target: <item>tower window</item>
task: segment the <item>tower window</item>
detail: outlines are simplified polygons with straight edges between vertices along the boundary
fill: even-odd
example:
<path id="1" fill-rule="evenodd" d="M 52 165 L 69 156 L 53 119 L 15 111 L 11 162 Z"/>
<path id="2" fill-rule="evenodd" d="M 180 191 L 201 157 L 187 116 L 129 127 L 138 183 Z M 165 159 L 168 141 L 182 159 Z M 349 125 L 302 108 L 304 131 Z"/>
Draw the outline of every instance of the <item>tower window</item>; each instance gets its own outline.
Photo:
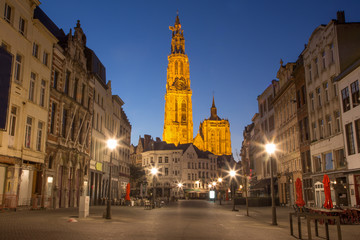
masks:
<path id="1" fill-rule="evenodd" d="M 181 120 L 182 122 L 186 122 L 186 105 L 185 101 L 183 101 L 181 107 L 182 115 Z"/>

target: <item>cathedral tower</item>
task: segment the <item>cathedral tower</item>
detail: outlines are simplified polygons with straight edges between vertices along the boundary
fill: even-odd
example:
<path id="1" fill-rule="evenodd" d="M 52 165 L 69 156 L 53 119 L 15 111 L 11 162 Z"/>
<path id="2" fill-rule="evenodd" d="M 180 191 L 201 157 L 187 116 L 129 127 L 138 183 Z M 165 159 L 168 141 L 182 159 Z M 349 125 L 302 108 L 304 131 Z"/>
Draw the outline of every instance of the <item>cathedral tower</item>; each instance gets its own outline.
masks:
<path id="1" fill-rule="evenodd" d="M 198 147 L 201 150 L 205 151 L 209 151 L 216 155 L 232 155 L 231 144 L 230 124 L 228 120 L 220 118 L 217 114 L 217 109 L 215 105 L 215 101 L 213 96 L 212 106 L 210 110 L 210 117 L 202 122 L 200 124 L 199 131 L 197 135 L 194 140 L 194 145 Z"/>
<path id="2" fill-rule="evenodd" d="M 193 142 L 193 128 L 192 107 L 192 103 L 191 99 L 192 93 L 190 86 L 190 80 L 189 63 L 187 55 L 185 53 L 185 41 L 178 14 L 176 17 L 175 25 L 168 28 L 172 31 L 171 52 L 168 57 L 167 78 L 165 101 L 165 115 L 164 120 L 163 141 L 176 144 L 191 143 Z"/>

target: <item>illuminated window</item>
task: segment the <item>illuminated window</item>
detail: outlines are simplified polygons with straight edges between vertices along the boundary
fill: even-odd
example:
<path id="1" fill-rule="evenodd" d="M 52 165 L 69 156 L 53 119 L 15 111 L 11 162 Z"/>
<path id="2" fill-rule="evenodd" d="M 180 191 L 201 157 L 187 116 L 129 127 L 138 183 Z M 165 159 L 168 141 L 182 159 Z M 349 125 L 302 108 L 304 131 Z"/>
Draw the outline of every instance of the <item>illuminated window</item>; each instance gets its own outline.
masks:
<path id="1" fill-rule="evenodd" d="M 9 125 L 9 135 L 13 137 L 15 136 L 16 126 L 17 110 L 17 108 L 13 106 L 11 108 L 10 122 Z"/>
<path id="2" fill-rule="evenodd" d="M 15 69 L 14 75 L 15 77 L 15 81 L 19 83 L 21 82 L 21 72 L 22 66 L 21 68 L 22 64 L 22 56 L 18 54 L 16 54 Z"/>
<path id="3" fill-rule="evenodd" d="M 323 119 L 321 119 L 319 120 L 320 132 L 320 138 L 321 140 L 324 136 L 324 123 Z"/>
<path id="4" fill-rule="evenodd" d="M 329 115 L 327 116 L 326 117 L 327 121 L 328 135 L 329 136 L 333 135 L 332 134 L 332 127 L 331 116 Z"/>
<path id="5" fill-rule="evenodd" d="M 317 88 L 316 91 L 318 99 L 318 106 L 321 107 L 322 106 L 321 95 L 321 89 L 319 88 Z"/>
<path id="6" fill-rule="evenodd" d="M 360 103 L 359 85 L 358 80 L 357 79 L 356 81 L 355 81 L 350 85 L 351 87 L 352 101 L 353 107 L 355 107 L 359 105 Z"/>
<path id="7" fill-rule="evenodd" d="M 341 92 L 342 96 L 343 110 L 345 112 L 349 110 L 350 110 L 350 105 L 349 90 L 347 86 L 346 88 L 342 89 Z"/>
<path id="8" fill-rule="evenodd" d="M 31 117 L 27 117 L 26 125 L 25 138 L 25 146 L 26 148 L 30 148 L 31 144 L 31 140 L 32 126 L 33 119 Z"/>
<path id="9" fill-rule="evenodd" d="M 184 100 L 181 105 L 181 109 L 182 113 L 181 112 L 182 116 L 181 114 L 181 120 L 182 122 L 186 122 L 186 104 Z"/>
<path id="10" fill-rule="evenodd" d="M 44 126 L 43 122 L 39 121 L 38 124 L 37 138 L 36 145 L 36 149 L 37 151 L 41 151 L 42 138 L 43 132 L 43 124 Z"/>
<path id="11" fill-rule="evenodd" d="M 45 96 L 46 84 L 45 80 L 41 80 L 40 96 L 40 106 L 44 107 L 45 105 Z"/>
<path id="12" fill-rule="evenodd" d="M 44 51 L 43 54 L 43 64 L 46 66 L 48 66 L 48 62 L 49 54 L 48 53 Z"/>
<path id="13" fill-rule="evenodd" d="M 327 81 L 325 84 L 324 82 L 323 88 L 324 86 L 325 97 L 325 101 L 328 102 L 329 100 L 328 85 Z"/>
<path id="14" fill-rule="evenodd" d="M 33 50 L 32 55 L 37 58 L 38 58 L 39 50 L 39 45 L 34 42 L 33 45 Z"/>
<path id="15" fill-rule="evenodd" d="M 346 141 L 347 145 L 348 155 L 350 155 L 355 154 L 355 150 L 354 137 L 352 123 L 350 123 L 345 125 Z"/>
<path id="16" fill-rule="evenodd" d="M 34 101 L 35 87 L 36 74 L 32 72 L 31 73 L 30 83 L 29 90 L 29 98 L 27 98 L 31 101 Z"/>

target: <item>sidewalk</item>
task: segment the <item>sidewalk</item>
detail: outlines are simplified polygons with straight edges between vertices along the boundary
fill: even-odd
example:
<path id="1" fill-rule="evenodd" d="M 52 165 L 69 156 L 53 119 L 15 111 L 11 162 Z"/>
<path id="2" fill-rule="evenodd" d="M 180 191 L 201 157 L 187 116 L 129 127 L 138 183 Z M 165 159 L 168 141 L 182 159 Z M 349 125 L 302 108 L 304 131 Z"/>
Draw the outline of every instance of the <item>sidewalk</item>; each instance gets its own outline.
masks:
<path id="1" fill-rule="evenodd" d="M 271 225 L 272 221 L 272 214 L 271 207 L 249 207 L 249 218 L 259 223 Z M 289 213 L 294 212 L 293 208 L 287 207 L 282 207 L 276 206 L 277 223 L 279 228 L 286 229 L 289 234 L 289 239 L 291 239 L 289 217 Z M 359 239 L 360 233 L 360 225 L 340 225 L 341 229 L 342 239 Z M 307 232 L 307 224 L 305 219 L 301 217 L 302 239 L 308 239 Z M 337 232 L 336 225 L 329 225 L 329 231 L 330 239 L 337 239 Z M 236 209 L 239 210 L 236 215 L 246 216 L 246 205 L 236 205 Z M 320 238 L 326 239 L 325 230 L 325 224 L 318 224 L 318 229 Z M 220 206 L 218 201 L 216 203 L 218 206 L 231 211 L 233 206 L 231 201 L 228 201 Z M 296 237 L 298 237 L 298 230 L 297 219 L 293 216 L 293 232 Z M 315 231 L 314 222 L 311 222 L 311 231 L 313 239 L 320 239 L 315 236 Z"/>

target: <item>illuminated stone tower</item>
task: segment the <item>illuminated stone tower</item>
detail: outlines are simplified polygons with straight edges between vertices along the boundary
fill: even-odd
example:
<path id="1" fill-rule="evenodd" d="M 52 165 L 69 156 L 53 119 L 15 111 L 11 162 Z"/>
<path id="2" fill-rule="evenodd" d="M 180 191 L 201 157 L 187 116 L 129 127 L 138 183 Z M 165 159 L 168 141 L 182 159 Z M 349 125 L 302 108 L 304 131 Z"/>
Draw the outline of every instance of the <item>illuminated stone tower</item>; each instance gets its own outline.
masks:
<path id="1" fill-rule="evenodd" d="M 198 147 L 201 150 L 205 151 L 209 151 L 216 155 L 232 155 L 231 145 L 230 122 L 226 119 L 221 119 L 217 114 L 217 109 L 215 105 L 215 101 L 213 96 L 213 100 L 209 118 L 200 123 L 199 131 L 197 135 L 194 140 L 194 145 Z"/>
<path id="2" fill-rule="evenodd" d="M 192 93 L 190 86 L 190 80 L 189 63 L 187 55 L 185 53 L 185 41 L 181 27 L 180 21 L 178 16 L 176 16 L 175 25 L 168 28 L 172 31 L 171 52 L 168 58 L 167 79 L 165 99 L 165 113 L 164 122 L 163 141 L 176 144 L 191 143 L 193 142 L 193 128 L 192 107 L 192 103 L 191 99 Z"/>

